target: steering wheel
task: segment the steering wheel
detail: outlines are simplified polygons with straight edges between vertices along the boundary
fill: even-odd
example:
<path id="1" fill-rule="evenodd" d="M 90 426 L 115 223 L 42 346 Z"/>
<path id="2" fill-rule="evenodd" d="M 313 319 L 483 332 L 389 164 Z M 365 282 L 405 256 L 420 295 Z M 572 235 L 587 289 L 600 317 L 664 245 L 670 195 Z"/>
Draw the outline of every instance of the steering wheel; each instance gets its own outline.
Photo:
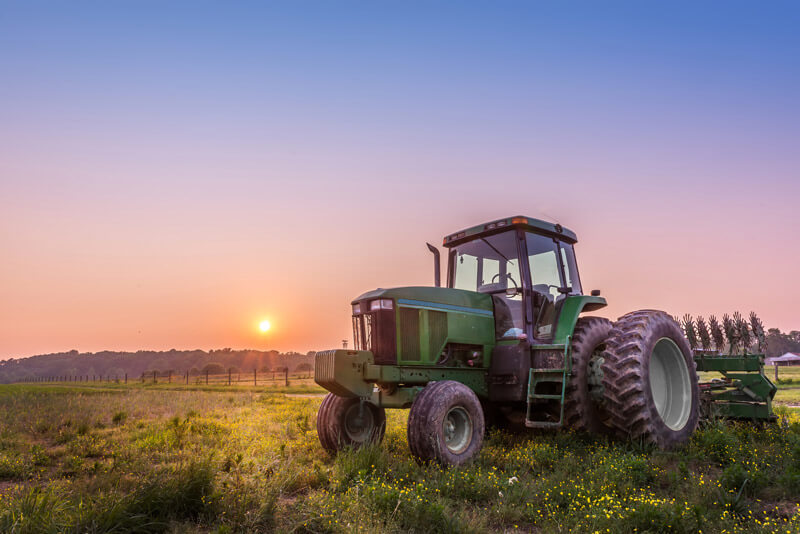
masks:
<path id="1" fill-rule="evenodd" d="M 491 282 L 493 284 L 495 283 L 495 279 L 498 279 L 499 284 L 499 277 L 503 276 L 512 282 L 515 289 L 515 293 L 520 293 L 520 288 L 516 281 L 512 278 L 511 274 L 507 273 L 504 275 L 501 275 L 501 273 L 497 273 L 492 277 Z M 506 292 L 506 288 L 501 290 L 496 290 L 488 293 L 495 293 Z"/>

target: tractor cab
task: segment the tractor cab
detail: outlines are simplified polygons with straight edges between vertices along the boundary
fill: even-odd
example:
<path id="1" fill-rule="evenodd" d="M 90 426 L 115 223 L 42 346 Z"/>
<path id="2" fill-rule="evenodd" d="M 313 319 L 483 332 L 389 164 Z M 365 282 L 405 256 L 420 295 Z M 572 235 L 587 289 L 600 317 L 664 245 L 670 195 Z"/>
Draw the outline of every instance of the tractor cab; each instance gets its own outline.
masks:
<path id="1" fill-rule="evenodd" d="M 552 341 L 562 304 L 568 296 L 582 294 L 573 245 L 576 241 L 575 234 L 559 225 L 524 217 L 514 217 L 471 228 L 446 237 L 443 244 L 449 249 L 447 279 L 447 287 L 491 295 L 494 304 L 496 339 L 500 341 L 527 340 L 545 343 Z"/>

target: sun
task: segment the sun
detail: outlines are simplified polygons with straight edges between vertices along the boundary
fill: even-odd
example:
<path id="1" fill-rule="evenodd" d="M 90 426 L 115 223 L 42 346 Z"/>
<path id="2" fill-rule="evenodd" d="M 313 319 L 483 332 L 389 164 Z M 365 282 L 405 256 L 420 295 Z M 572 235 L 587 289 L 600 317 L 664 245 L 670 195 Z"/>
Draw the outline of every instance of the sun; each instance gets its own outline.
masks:
<path id="1" fill-rule="evenodd" d="M 262 332 L 266 332 L 270 330 L 271 326 L 270 322 L 268 320 L 264 320 L 259 323 L 259 328 Z"/>

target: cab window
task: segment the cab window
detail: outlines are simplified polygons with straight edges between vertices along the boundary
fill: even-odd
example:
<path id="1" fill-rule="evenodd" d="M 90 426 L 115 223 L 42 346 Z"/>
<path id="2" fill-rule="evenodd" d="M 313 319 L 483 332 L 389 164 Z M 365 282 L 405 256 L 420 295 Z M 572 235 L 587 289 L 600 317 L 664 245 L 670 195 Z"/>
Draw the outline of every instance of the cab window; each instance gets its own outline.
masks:
<path id="1" fill-rule="evenodd" d="M 560 252 L 557 242 L 552 238 L 537 234 L 528 233 L 526 237 L 529 267 L 531 275 L 532 291 L 534 295 L 534 301 L 537 305 L 534 310 L 535 321 L 534 326 L 534 334 L 536 338 L 546 339 L 553 336 L 557 311 L 557 305 L 564 296 L 559 290 L 562 286 L 560 262 L 558 256 Z"/>
<path id="2" fill-rule="evenodd" d="M 516 232 L 510 231 L 490 236 L 476 239 L 453 248 L 451 252 L 451 273 L 452 287 L 492 295 L 495 309 L 495 326 L 498 339 L 519 339 L 524 332 L 522 298 L 522 282 L 517 245 Z"/>
<path id="3" fill-rule="evenodd" d="M 562 256 L 562 263 L 564 267 L 564 272 L 566 280 L 566 286 L 571 288 L 570 294 L 582 294 L 582 288 L 577 269 L 577 265 L 573 245 L 560 242 L 559 246 Z"/>

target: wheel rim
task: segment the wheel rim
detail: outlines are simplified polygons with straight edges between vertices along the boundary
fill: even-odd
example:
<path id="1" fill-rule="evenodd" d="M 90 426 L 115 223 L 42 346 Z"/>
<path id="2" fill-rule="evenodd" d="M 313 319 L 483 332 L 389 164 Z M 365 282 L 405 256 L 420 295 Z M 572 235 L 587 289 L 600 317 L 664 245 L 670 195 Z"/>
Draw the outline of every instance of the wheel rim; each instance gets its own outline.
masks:
<path id="1" fill-rule="evenodd" d="M 673 340 L 668 338 L 661 338 L 656 342 L 650 359 L 649 372 L 649 378 L 652 397 L 658 414 L 666 425 L 673 430 L 681 430 L 686 424 L 690 415 L 692 403 L 692 390 L 689 372 L 683 353 Z"/>
<path id="2" fill-rule="evenodd" d="M 596 404 L 601 404 L 604 399 L 603 373 L 602 366 L 605 360 L 603 356 L 604 346 L 599 346 L 594 349 L 591 357 L 587 363 L 586 380 L 590 400 Z"/>
<path id="3" fill-rule="evenodd" d="M 369 406 L 363 404 L 363 410 L 360 402 L 352 405 L 346 410 L 344 418 L 344 429 L 347 436 L 351 441 L 361 443 L 365 442 L 371 437 L 375 424 L 373 413 Z"/>
<path id="4" fill-rule="evenodd" d="M 462 452 L 467 449 L 472 440 L 472 422 L 470 416 L 463 407 L 457 406 L 449 410 L 443 421 L 443 431 L 445 440 L 445 444 L 450 451 L 457 454 Z"/>

